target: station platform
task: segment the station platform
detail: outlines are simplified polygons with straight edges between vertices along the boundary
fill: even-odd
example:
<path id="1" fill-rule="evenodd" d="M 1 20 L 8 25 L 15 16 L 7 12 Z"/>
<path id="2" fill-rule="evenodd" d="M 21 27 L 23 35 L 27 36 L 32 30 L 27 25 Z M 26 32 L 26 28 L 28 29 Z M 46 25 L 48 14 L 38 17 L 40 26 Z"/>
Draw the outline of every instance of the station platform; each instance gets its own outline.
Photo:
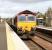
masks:
<path id="1" fill-rule="evenodd" d="M 42 26 L 37 26 L 36 29 L 36 31 L 49 34 L 52 35 L 52 27 L 48 27 Z"/>
<path id="2" fill-rule="evenodd" d="M 6 22 L 0 22 L 0 50 L 30 50 L 27 46 L 20 38 L 11 28 Z"/>
<path id="3" fill-rule="evenodd" d="M 48 27 L 42 26 L 37 26 L 37 28 L 45 29 L 48 30 L 52 31 L 52 27 Z"/>

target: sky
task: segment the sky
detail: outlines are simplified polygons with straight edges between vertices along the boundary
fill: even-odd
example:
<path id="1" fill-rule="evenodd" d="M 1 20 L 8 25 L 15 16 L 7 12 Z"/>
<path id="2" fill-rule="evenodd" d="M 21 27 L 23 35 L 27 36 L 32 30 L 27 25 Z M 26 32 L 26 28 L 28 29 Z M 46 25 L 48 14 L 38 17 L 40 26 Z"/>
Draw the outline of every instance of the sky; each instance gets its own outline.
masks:
<path id="1" fill-rule="evenodd" d="M 3 18 L 8 18 L 15 17 L 15 15 L 22 11 L 27 10 L 29 10 L 33 12 L 38 12 L 38 11 L 42 13 L 45 13 L 47 11 L 48 7 L 52 7 L 52 0 L 0 0 L 0 16 Z"/>

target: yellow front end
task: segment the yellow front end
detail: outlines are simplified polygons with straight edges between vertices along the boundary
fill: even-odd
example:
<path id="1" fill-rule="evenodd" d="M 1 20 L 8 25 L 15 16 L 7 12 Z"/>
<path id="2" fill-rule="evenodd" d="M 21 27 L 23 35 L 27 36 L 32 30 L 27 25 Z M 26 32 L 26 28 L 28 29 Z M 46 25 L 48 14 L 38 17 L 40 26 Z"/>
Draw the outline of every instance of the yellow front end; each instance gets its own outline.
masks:
<path id="1" fill-rule="evenodd" d="M 24 22 L 19 22 L 17 23 L 17 27 L 20 28 L 21 27 L 23 31 L 27 30 L 30 31 L 31 29 L 31 27 L 36 27 L 36 22 L 34 21 L 29 21 L 31 22 L 22 21 Z"/>

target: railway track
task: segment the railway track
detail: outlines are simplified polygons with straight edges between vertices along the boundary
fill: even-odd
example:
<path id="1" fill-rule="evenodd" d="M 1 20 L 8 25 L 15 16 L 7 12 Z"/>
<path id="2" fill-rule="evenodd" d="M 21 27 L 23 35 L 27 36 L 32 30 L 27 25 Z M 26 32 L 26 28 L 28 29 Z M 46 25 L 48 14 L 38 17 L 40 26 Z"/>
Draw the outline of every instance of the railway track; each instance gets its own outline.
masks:
<path id="1" fill-rule="evenodd" d="M 23 40 L 29 48 L 31 50 L 43 50 L 43 48 L 39 46 L 31 40 Z"/>
<path id="2" fill-rule="evenodd" d="M 44 39 L 49 42 L 52 43 L 52 36 L 49 35 L 44 33 L 38 32 L 36 32 L 35 35 L 43 39 Z"/>
<path id="3" fill-rule="evenodd" d="M 47 36 L 40 33 L 39 35 L 39 33 L 35 33 L 35 36 L 34 37 L 30 37 L 32 41 L 42 48 L 44 49 L 42 50 L 52 50 L 52 39 L 48 37 L 50 36 L 47 35 Z"/>
<path id="4" fill-rule="evenodd" d="M 31 50 L 52 50 L 52 37 L 46 34 L 40 33 L 41 32 L 37 32 L 36 31 L 35 36 L 30 36 L 29 35 L 30 39 L 26 40 L 23 39 L 23 40 L 30 49 Z M 25 37 L 24 35 L 23 37 Z"/>

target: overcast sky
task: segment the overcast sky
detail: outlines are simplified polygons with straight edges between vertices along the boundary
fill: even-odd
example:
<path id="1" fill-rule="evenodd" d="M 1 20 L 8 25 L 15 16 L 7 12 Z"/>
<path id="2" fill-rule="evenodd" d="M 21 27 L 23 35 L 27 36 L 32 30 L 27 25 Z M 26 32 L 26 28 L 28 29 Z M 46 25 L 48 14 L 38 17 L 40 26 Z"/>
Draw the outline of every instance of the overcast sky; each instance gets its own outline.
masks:
<path id="1" fill-rule="evenodd" d="M 39 12 L 37 11 L 44 13 L 46 10 L 47 12 L 48 7 L 52 7 L 52 1 L 50 0 L 0 0 L 0 16 L 2 16 L 2 18 L 13 17 L 18 13 L 24 10 L 29 10 L 33 12 Z"/>

